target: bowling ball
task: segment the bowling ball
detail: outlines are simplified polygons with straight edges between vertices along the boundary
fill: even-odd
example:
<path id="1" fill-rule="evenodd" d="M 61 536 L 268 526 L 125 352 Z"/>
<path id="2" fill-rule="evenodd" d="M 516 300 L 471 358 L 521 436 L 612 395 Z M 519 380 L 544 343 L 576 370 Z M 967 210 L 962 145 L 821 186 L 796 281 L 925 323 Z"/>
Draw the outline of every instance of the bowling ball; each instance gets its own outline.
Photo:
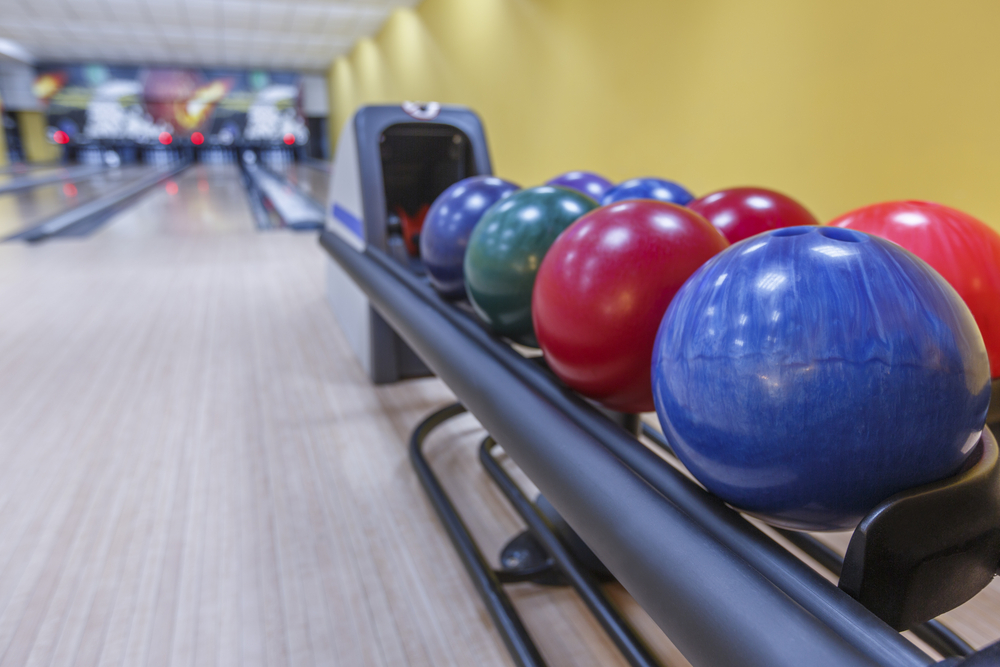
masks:
<path id="1" fill-rule="evenodd" d="M 717 191 L 690 202 L 687 206 L 709 220 L 727 239 L 732 244 L 762 232 L 778 228 L 820 224 L 812 214 L 794 199 L 772 190 L 754 187 L 741 187 Z"/>
<path id="2" fill-rule="evenodd" d="M 517 185 L 493 176 L 474 176 L 454 183 L 441 193 L 432 205 L 425 218 L 419 239 L 420 255 L 427 270 L 431 284 L 442 296 L 454 298 L 465 295 L 463 262 L 470 234 L 484 213 L 495 203 L 519 189 Z"/>
<path id="3" fill-rule="evenodd" d="M 707 262 L 678 292 L 664 316 L 654 347 L 652 370 L 655 406 L 665 434 L 680 459 L 702 484 L 733 506 L 779 526 L 813 530 L 850 529 L 876 505 L 897 492 L 956 474 L 977 447 L 991 394 L 986 350 L 972 315 L 953 288 L 923 260 L 891 242 L 848 229 L 804 226 L 774 230 L 737 243 Z"/>
<path id="4" fill-rule="evenodd" d="M 579 191 L 598 202 L 613 185 L 610 181 L 595 173 L 583 171 L 570 171 L 547 181 L 546 185 L 563 187 Z"/>
<path id="5" fill-rule="evenodd" d="M 574 190 L 549 186 L 542 186 L 515 192 L 490 208 L 475 227 L 470 238 L 464 264 L 467 293 L 476 313 L 495 331 L 523 345 L 537 346 L 531 319 L 531 299 L 536 273 L 546 253 L 559 234 L 582 215 L 597 207 L 594 200 Z"/>
<path id="6" fill-rule="evenodd" d="M 1000 235 L 984 223 L 963 212 L 940 204 L 918 201 L 896 201 L 868 206 L 840 216 L 829 224 L 869 233 L 895 242 L 923 259 L 947 280 L 963 299 L 975 318 L 983 337 L 989 356 L 992 378 L 1000 378 Z"/>
<path id="7" fill-rule="evenodd" d="M 600 200 L 601 206 L 620 201 L 638 199 L 651 199 L 680 205 L 684 206 L 694 199 L 693 195 L 682 186 L 674 182 L 655 178 L 634 178 L 626 181 L 608 190 Z"/>
<path id="8" fill-rule="evenodd" d="M 533 326 L 549 367 L 568 386 L 614 410 L 634 413 L 654 410 L 649 371 L 655 337 L 664 313 L 677 290 L 702 264 L 728 246 L 724 237 L 701 216 L 678 205 L 648 200 L 632 200 L 599 208 L 579 218 L 555 240 L 542 262 L 535 283 L 532 304 Z"/>

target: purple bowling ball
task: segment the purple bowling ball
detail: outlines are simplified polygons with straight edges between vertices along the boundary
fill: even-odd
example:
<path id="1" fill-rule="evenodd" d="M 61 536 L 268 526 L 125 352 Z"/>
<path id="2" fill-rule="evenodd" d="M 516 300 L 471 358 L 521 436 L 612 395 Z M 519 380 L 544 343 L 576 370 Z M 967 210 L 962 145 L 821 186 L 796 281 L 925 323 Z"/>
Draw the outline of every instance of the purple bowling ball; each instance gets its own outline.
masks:
<path id="1" fill-rule="evenodd" d="M 547 181 L 546 185 L 563 187 L 575 190 L 590 197 L 599 203 L 606 192 L 613 187 L 613 183 L 595 173 L 584 171 L 570 171 Z"/>
<path id="2" fill-rule="evenodd" d="M 631 179 L 619 184 L 608 191 L 600 201 L 602 207 L 619 201 L 639 199 L 650 199 L 685 206 L 695 198 L 687 189 L 675 182 L 651 177 Z"/>
<path id="3" fill-rule="evenodd" d="M 421 258 L 427 270 L 432 287 L 446 298 L 457 298 L 465 295 L 465 285 L 463 269 L 465 251 L 473 229 L 487 209 L 495 203 L 520 189 L 518 185 L 493 176 L 473 176 L 454 183 L 439 195 L 428 211 L 419 238 Z"/>

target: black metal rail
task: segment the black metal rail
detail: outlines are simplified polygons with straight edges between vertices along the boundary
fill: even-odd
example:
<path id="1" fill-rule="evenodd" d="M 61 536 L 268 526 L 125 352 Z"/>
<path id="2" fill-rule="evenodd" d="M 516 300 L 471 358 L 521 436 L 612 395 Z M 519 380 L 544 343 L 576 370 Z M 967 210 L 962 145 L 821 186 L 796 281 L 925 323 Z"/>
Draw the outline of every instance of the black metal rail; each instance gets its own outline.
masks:
<path id="1" fill-rule="evenodd" d="M 903 665 L 926 664 L 927 656 L 856 601 L 849 597 L 717 498 L 708 493 L 608 419 L 579 396 L 563 387 L 542 365 L 526 363 L 523 357 L 493 335 L 468 313 L 443 302 L 432 289 L 380 252 L 370 249 L 364 254 L 405 288 L 476 343 L 507 370 L 557 408 L 576 425 L 598 441 L 610 452 L 720 542 L 775 584 L 786 594 L 866 655 L 877 661 Z"/>
<path id="2" fill-rule="evenodd" d="M 643 446 L 574 393 L 568 390 L 549 373 L 543 364 L 525 363 L 525 359 L 488 331 L 468 312 L 443 301 L 422 281 L 382 253 L 377 251 L 366 253 L 376 263 L 415 295 L 472 338 L 509 370 L 558 407 L 578 425 L 599 440 L 623 462 L 700 523 L 718 539 L 739 554 L 801 604 L 859 647 L 865 653 L 879 659 L 906 653 L 919 660 L 923 659 L 922 652 L 915 656 L 913 646 L 879 619 L 865 609 L 852 596 L 845 596 L 827 581 L 773 540 Z M 859 624 L 866 632 L 856 633 Z M 993 407 L 1000 405 L 1000 400 L 993 400 Z"/>
<path id="3" fill-rule="evenodd" d="M 531 534 L 546 555 L 539 565 L 514 569 L 504 568 L 497 570 L 491 568 L 423 454 L 423 445 L 431 431 L 448 420 L 466 412 L 464 406 L 457 402 L 437 411 L 425 419 L 412 433 L 409 448 L 410 459 L 421 482 L 515 662 L 521 667 L 544 667 L 545 663 L 504 589 L 503 584 L 558 578 L 559 582 L 572 585 L 632 667 L 663 667 L 603 592 L 596 577 L 583 565 L 563 542 L 542 512 L 532 503 L 489 452 L 495 441 L 489 436 L 482 443 L 479 450 L 479 458 L 484 468 L 526 524 Z"/>
<path id="4" fill-rule="evenodd" d="M 523 492 L 493 457 L 490 451 L 495 442 L 492 437 L 487 437 L 480 446 L 479 456 L 481 463 L 495 483 L 525 522 L 529 529 L 558 568 L 560 573 L 574 589 L 632 667 L 658 667 L 660 663 L 645 644 L 602 591 L 595 576 L 579 563 L 577 559 L 554 531 L 548 520 Z"/>
<path id="5" fill-rule="evenodd" d="M 465 412 L 465 408 L 460 404 L 455 404 L 435 413 L 422 422 L 412 434 L 409 448 L 410 458 L 419 478 L 478 592 L 483 600 L 513 660 L 518 667 L 544 667 L 545 663 L 540 653 L 532 640 L 498 577 L 476 544 L 423 455 L 422 446 L 432 430 L 449 419 Z"/>
<path id="6" fill-rule="evenodd" d="M 374 248 L 360 253 L 330 231 L 320 234 L 323 246 L 364 291 L 379 312 L 504 446 L 508 453 L 694 665 L 923 665 L 933 660 L 744 519 L 675 470 L 652 451 L 581 400 L 564 391 L 545 374 L 448 305 Z"/>
<path id="7" fill-rule="evenodd" d="M 371 300 L 381 312 L 398 304 L 402 311 L 392 318 L 394 326 L 416 316 L 433 322 L 430 335 L 437 335 L 435 329 L 448 332 L 466 348 L 473 348 L 475 357 L 501 373 L 531 398 L 530 406 L 509 416 L 510 420 L 531 414 L 536 402 L 556 411 L 562 421 L 573 427 L 579 436 L 600 444 L 615 460 L 640 475 L 643 482 L 665 498 L 717 542 L 736 555 L 740 563 L 771 582 L 795 603 L 850 645 L 878 665 L 921 665 L 933 662 L 925 654 L 773 540 L 694 483 L 583 400 L 558 385 L 543 367 L 530 363 L 457 308 L 441 301 L 431 289 L 379 252 L 370 248 L 361 255 L 330 231 L 321 234 L 321 243 L 371 297 L 377 289 L 391 299 L 392 304 L 377 297 Z M 482 374 L 474 365 L 467 370 L 469 377 Z M 462 397 L 449 377 L 444 380 Z"/>
<path id="8" fill-rule="evenodd" d="M 910 629 L 915 635 L 944 657 L 965 657 L 973 654 L 975 649 L 943 623 L 937 620 L 931 620 Z M 806 533 L 775 527 L 775 531 L 801 550 L 820 565 L 839 578 L 843 567 L 844 557 L 821 541 Z M 644 423 L 642 427 L 642 433 L 670 456 L 675 457 L 674 452 L 661 432 Z"/>

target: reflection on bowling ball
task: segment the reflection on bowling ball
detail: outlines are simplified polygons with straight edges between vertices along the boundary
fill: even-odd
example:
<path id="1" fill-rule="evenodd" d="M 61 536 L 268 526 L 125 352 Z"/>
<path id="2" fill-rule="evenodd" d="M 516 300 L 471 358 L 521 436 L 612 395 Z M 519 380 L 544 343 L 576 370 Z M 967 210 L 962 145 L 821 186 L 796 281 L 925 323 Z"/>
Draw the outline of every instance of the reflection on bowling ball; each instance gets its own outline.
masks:
<path id="1" fill-rule="evenodd" d="M 531 317 L 531 297 L 536 274 L 545 254 L 558 235 L 578 218 L 598 206 L 594 200 L 576 191 L 558 187 L 542 186 L 513 193 L 487 210 L 471 234 L 464 264 L 467 293 L 476 312 L 494 331 L 524 345 L 536 346 Z"/>
<path id="2" fill-rule="evenodd" d="M 599 202 L 606 193 L 614 186 L 610 181 L 595 173 L 584 171 L 571 171 L 560 175 L 546 182 L 546 185 L 563 187 L 575 190 L 584 194 Z"/>
<path id="3" fill-rule="evenodd" d="M 677 290 L 702 264 L 728 246 L 724 237 L 701 216 L 681 206 L 648 200 L 634 200 L 599 208 L 581 217 L 556 239 L 542 262 L 535 283 L 532 307 L 534 329 L 548 365 L 568 386 L 614 410 L 634 413 L 654 410 L 649 372 L 654 340 L 663 315 Z"/>
<path id="4" fill-rule="evenodd" d="M 705 264 L 679 291 L 667 311 L 655 342 L 652 372 L 656 409 L 665 434 L 681 460 L 703 485 L 735 507 L 782 526 L 816 531 L 852 528 L 874 506 L 899 491 L 954 475 L 974 451 L 984 424 L 990 393 L 987 353 L 971 313 L 954 290 L 924 261 L 893 243 L 846 228 L 792 227 L 764 233 L 734 245 Z"/>
<path id="5" fill-rule="evenodd" d="M 601 205 L 606 205 L 620 201 L 636 199 L 651 199 L 681 205 L 685 205 L 694 199 L 693 195 L 682 186 L 674 182 L 655 178 L 636 178 L 625 181 L 607 191 L 600 201 Z"/>
<path id="6" fill-rule="evenodd" d="M 872 205 L 847 213 L 829 224 L 873 234 L 897 243 L 926 261 L 945 278 L 963 299 L 971 311 L 982 334 L 989 355 L 992 378 L 1000 378 L 1000 235 L 984 223 L 963 212 L 940 204 L 918 201 L 900 201 Z"/>
<path id="7" fill-rule="evenodd" d="M 426 216 L 420 236 L 420 255 L 427 270 L 431 285 L 442 295 L 449 298 L 456 298 L 465 295 L 463 263 L 468 241 L 474 227 L 488 208 L 498 201 L 519 189 L 517 185 L 493 176 L 474 176 L 457 182 L 450 186 L 435 200 Z"/>
<path id="8" fill-rule="evenodd" d="M 717 191 L 690 202 L 687 206 L 709 220 L 727 239 L 731 244 L 765 231 L 779 228 L 806 225 L 819 225 L 818 221 L 806 208 L 792 198 L 772 190 L 754 187 L 741 187 Z"/>

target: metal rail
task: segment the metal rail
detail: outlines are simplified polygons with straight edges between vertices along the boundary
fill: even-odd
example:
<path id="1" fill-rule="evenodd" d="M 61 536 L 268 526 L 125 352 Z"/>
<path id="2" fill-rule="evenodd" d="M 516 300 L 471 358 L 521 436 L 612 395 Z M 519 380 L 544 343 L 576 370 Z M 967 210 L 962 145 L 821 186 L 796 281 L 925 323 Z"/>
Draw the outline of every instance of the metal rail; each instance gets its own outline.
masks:
<path id="1" fill-rule="evenodd" d="M 861 653 L 877 664 L 914 666 L 933 663 L 930 657 L 714 496 L 709 494 L 583 400 L 563 387 L 540 365 L 529 363 L 506 344 L 498 340 L 467 314 L 443 301 L 425 284 L 377 250 L 370 248 L 360 255 L 333 233 L 328 231 L 321 234 L 321 242 L 330 254 L 351 274 L 351 266 L 364 267 L 366 275 L 375 276 L 403 301 L 419 304 L 444 322 L 440 326 L 455 332 L 467 345 L 471 344 L 536 397 L 559 411 L 563 419 L 598 443 L 710 535 Z M 367 293 L 365 281 L 354 278 Z"/>
<path id="2" fill-rule="evenodd" d="M 944 657 L 965 657 L 974 653 L 975 649 L 940 621 L 932 620 L 915 627 L 911 630 L 915 635 Z M 827 570 L 839 577 L 845 560 L 841 555 L 824 543 L 809 534 L 797 531 L 779 528 L 773 529 Z M 641 427 L 641 433 L 672 457 L 677 458 L 664 435 L 644 422 Z"/>
<path id="3" fill-rule="evenodd" d="M 479 458 L 484 468 L 521 517 L 583 601 L 632 667 L 658 667 L 660 663 L 641 639 L 602 592 L 594 576 L 581 567 L 570 551 L 553 531 L 547 520 L 491 455 L 490 450 L 496 441 L 490 436 L 482 442 L 479 452 Z"/>
<path id="4" fill-rule="evenodd" d="M 934 661 L 721 503 L 687 480 L 641 443 L 585 404 L 563 392 L 542 373 L 537 382 L 524 379 L 532 372 L 545 373 L 522 359 L 517 365 L 507 363 L 474 336 L 385 267 L 392 262 L 374 248 L 360 253 L 331 232 L 323 232 L 320 242 L 360 287 L 394 329 L 448 385 L 542 491 L 559 512 L 694 665 L 917 665 L 930 664 Z M 775 573 L 787 563 L 809 572 L 789 582 Z M 810 610 L 788 591 L 814 603 Z M 723 525 L 739 539 L 727 539 Z"/>
<path id="5" fill-rule="evenodd" d="M 501 582 L 476 544 L 423 455 L 422 449 L 424 441 L 432 430 L 449 419 L 466 411 L 462 404 L 454 404 L 429 416 L 413 432 L 409 446 L 410 460 L 433 506 L 442 522 L 474 585 L 479 593 L 513 660 L 518 667 L 545 667 L 545 662 L 531 638 L 510 599 L 503 589 Z"/>

